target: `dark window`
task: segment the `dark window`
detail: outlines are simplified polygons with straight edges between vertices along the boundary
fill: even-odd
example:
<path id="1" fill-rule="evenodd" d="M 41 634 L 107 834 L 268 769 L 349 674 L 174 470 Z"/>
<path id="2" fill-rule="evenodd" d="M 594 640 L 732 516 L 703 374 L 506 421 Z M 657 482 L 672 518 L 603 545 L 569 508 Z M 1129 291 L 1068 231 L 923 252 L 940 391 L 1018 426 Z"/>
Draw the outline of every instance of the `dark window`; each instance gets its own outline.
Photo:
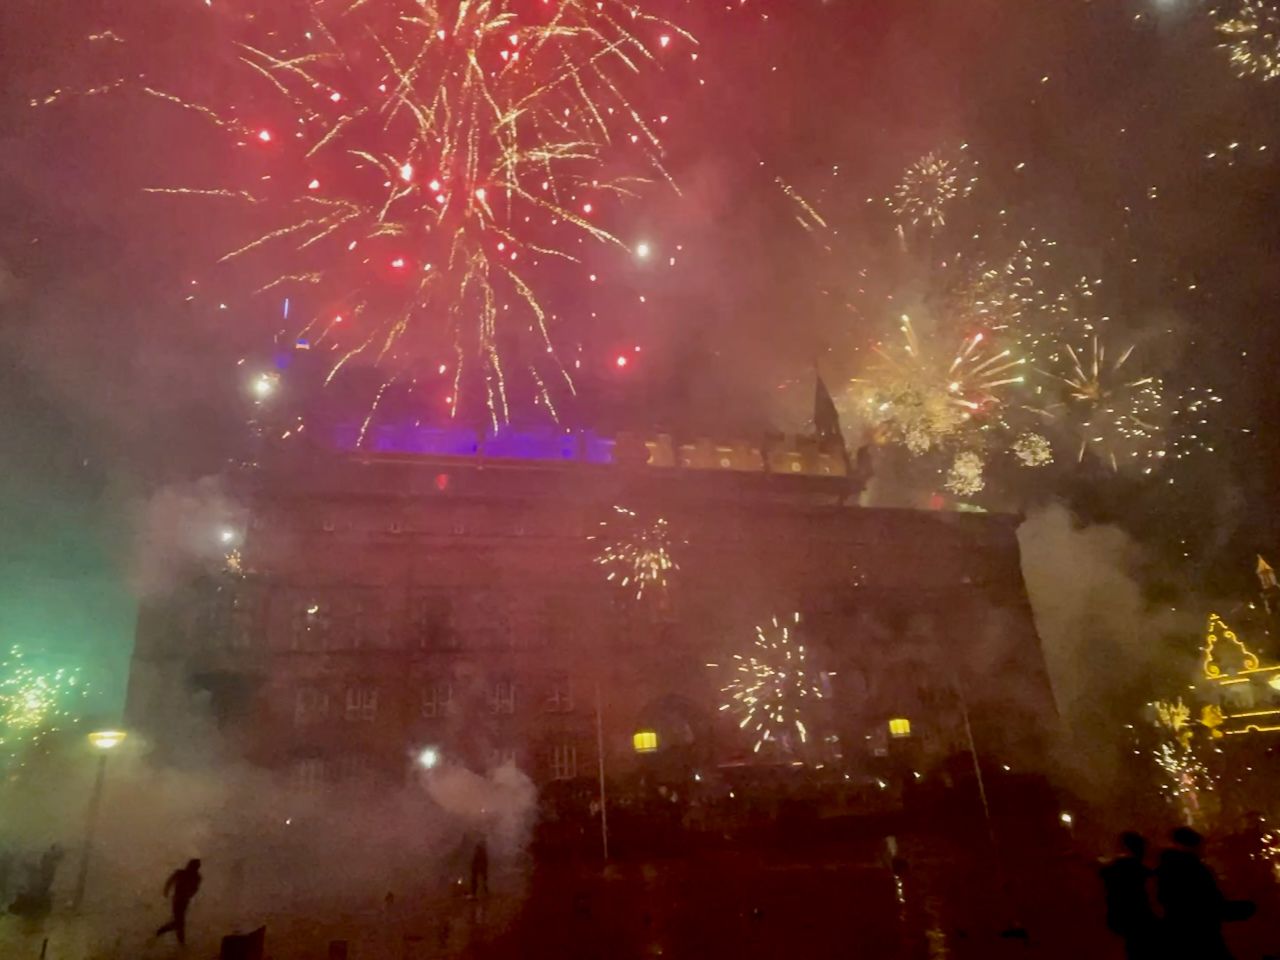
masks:
<path id="1" fill-rule="evenodd" d="M 355 722 L 371 722 L 376 719 L 378 706 L 379 692 L 375 686 L 349 686 L 346 691 L 345 704 L 345 720 Z"/>
<path id="2" fill-rule="evenodd" d="M 458 632 L 456 627 L 454 606 L 451 596 L 441 593 L 425 593 L 415 597 L 412 604 L 411 627 L 414 645 L 421 649 L 457 649 L 460 645 Z"/>
<path id="3" fill-rule="evenodd" d="M 552 678 L 545 703 L 545 709 L 549 712 L 561 713 L 573 711 L 574 707 L 573 693 L 569 677 L 565 675 L 559 675 Z"/>
<path id="4" fill-rule="evenodd" d="M 304 725 L 316 722 L 327 718 L 329 709 L 329 697 L 326 691 L 312 687 L 303 687 L 296 690 L 294 704 L 294 720 L 297 725 Z"/>
<path id="5" fill-rule="evenodd" d="M 318 595 L 306 593 L 299 593 L 293 597 L 291 615 L 291 650 L 324 650 L 329 647 L 332 628 L 332 604 Z"/>
<path id="6" fill-rule="evenodd" d="M 452 684 L 448 681 L 434 681 L 429 683 L 422 689 L 421 702 L 421 713 L 424 718 L 438 718 L 447 716 L 453 713 L 453 693 Z"/>
<path id="7" fill-rule="evenodd" d="M 493 682 L 490 687 L 488 698 L 490 712 L 494 714 L 503 714 L 510 715 L 515 713 L 516 691 L 514 681 L 507 679 L 501 679 Z"/>

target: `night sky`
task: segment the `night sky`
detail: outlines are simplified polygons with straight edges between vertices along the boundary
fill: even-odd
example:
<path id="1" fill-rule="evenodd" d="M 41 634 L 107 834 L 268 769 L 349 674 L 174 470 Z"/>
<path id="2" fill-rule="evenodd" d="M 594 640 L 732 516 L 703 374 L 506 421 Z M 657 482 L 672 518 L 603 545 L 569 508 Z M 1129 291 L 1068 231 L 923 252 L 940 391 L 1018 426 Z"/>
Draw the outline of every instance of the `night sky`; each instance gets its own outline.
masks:
<path id="1" fill-rule="evenodd" d="M 1209 4 L 1186 0 L 968 0 L 830 0 L 747 0 L 739 6 L 663 4 L 702 41 L 696 66 L 684 61 L 653 80 L 649 113 L 665 115 L 665 161 L 681 194 L 658 182 L 615 215 L 614 231 L 655 248 L 650 261 L 599 260 L 603 283 L 588 287 L 563 272 L 550 280 L 560 340 L 581 360 L 582 401 L 563 410 L 566 426 L 651 428 L 741 436 L 809 429 L 814 361 L 831 376 L 845 370 L 844 344 L 882 335 L 847 306 L 858 268 L 874 261 L 884 226 L 882 198 L 916 157 L 962 144 L 980 163 L 982 202 L 1056 239 L 1066 259 L 1108 279 L 1109 307 L 1171 385 L 1210 385 L 1223 397 L 1212 456 L 1198 459 L 1173 485 L 1060 470 L 1041 495 L 1067 498 L 1086 521 L 1118 522 L 1153 549 L 1165 578 L 1208 592 L 1245 585 L 1253 551 L 1275 551 L 1280 530 L 1270 514 L 1280 455 L 1268 426 L 1280 412 L 1272 371 L 1280 291 L 1277 153 L 1280 149 L 1280 82 L 1237 77 L 1217 44 Z M 109 699 L 119 694 L 133 627 L 127 574 L 139 505 L 161 486 L 218 472 L 245 440 L 245 373 L 278 353 L 280 297 L 254 299 L 238 278 L 210 267 L 241 235 L 233 212 L 142 192 L 147 185 L 208 182 L 234 160 L 190 118 L 122 91 L 34 110 L 29 102 L 58 87 L 91 87 L 105 68 L 84 37 L 112 25 L 145 54 L 147 74 L 214 84 L 191 70 L 214 46 L 191 28 L 187 0 L 138 4 L 60 0 L 9 0 L 0 10 L 0 361 L 0 641 L 90 660 Z M 819 254 L 774 179 L 794 185 L 839 232 L 835 249 Z M 317 402 L 362 417 L 378 376 L 358 373 Z M 439 418 L 439 395 L 429 388 L 390 399 L 383 415 Z"/>

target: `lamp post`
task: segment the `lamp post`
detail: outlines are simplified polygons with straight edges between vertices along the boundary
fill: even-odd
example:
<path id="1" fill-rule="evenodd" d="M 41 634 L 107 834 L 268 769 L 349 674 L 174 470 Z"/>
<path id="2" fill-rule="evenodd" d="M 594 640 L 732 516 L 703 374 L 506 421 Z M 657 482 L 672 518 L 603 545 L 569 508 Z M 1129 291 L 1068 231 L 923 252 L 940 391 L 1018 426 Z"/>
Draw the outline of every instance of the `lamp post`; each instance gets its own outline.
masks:
<path id="1" fill-rule="evenodd" d="M 110 753 L 124 741 L 126 733 L 120 730 L 102 730 L 88 734 L 89 745 L 99 754 L 94 785 L 89 804 L 85 839 L 72 901 L 72 911 L 79 911 L 83 901 L 99 809 L 104 787 L 107 763 Z"/>

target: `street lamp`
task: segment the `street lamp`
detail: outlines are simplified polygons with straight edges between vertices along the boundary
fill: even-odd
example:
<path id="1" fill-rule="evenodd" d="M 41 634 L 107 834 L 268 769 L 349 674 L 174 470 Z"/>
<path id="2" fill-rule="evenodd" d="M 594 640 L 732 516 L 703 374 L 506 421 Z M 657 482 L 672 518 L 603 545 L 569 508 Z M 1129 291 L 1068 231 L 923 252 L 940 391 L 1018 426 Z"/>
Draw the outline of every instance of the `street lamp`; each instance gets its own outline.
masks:
<path id="1" fill-rule="evenodd" d="M 422 769 L 431 770 L 438 766 L 440 759 L 440 754 L 438 748 L 431 746 L 426 746 L 418 754 L 416 759 L 418 764 Z"/>
<path id="2" fill-rule="evenodd" d="M 98 754 L 98 761 L 95 781 L 89 804 L 84 845 L 72 901 L 72 911 L 78 911 L 83 901 L 99 809 L 105 781 L 107 761 L 110 753 L 126 739 L 127 732 L 115 729 L 108 729 L 90 733 L 87 738 L 90 745 Z"/>

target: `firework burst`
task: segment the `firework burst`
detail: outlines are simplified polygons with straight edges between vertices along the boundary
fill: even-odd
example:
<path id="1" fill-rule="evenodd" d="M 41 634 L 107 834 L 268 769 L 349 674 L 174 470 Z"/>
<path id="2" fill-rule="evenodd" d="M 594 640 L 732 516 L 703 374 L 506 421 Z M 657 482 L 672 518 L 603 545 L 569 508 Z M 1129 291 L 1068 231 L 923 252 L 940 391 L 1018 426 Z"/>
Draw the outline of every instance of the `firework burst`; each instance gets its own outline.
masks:
<path id="1" fill-rule="evenodd" d="M 1238 0 L 1230 10 L 1220 9 L 1215 11 L 1217 31 L 1224 39 L 1220 46 L 1227 51 L 1231 65 L 1239 77 L 1272 80 L 1280 76 L 1280 10 L 1272 0 Z"/>
<path id="2" fill-rule="evenodd" d="M 954 201 L 970 196 L 977 182 L 974 166 L 967 158 L 950 159 L 936 152 L 930 152 L 909 166 L 904 173 L 903 178 L 887 201 L 900 222 L 914 226 L 924 224 L 934 231 L 945 226 L 948 208 Z"/>
<path id="3" fill-rule="evenodd" d="M 969 497 L 980 493 L 985 487 L 984 469 L 985 465 L 981 456 L 976 451 L 966 450 L 957 454 L 949 468 L 945 484 L 946 489 L 957 496 Z"/>
<path id="4" fill-rule="evenodd" d="M 11 645 L 6 657 L 0 661 L 0 756 L 12 756 L 26 745 L 34 744 L 47 734 L 58 730 L 61 724 L 75 722 L 74 703 L 83 700 L 87 692 L 78 670 L 65 668 L 44 672 L 31 665 L 22 649 Z"/>
<path id="5" fill-rule="evenodd" d="M 1188 822 L 1195 822 L 1201 819 L 1204 813 L 1205 794 L 1215 789 L 1215 778 L 1197 754 L 1189 709 L 1180 698 L 1175 701 L 1158 701 L 1152 704 L 1152 719 L 1160 738 L 1153 751 L 1154 762 L 1161 774 L 1160 788 L 1170 803 L 1177 807 Z"/>
<path id="6" fill-rule="evenodd" d="M 874 423 L 886 426 L 915 454 L 921 454 L 944 443 L 968 426 L 976 414 L 1000 405 L 1004 388 L 1024 382 L 1023 361 L 1008 349 L 995 348 L 984 331 L 963 336 L 957 345 L 946 348 L 942 337 L 920 338 L 910 318 L 904 315 L 899 326 L 902 340 L 892 347 L 880 347 L 876 350 L 881 362 L 870 378 L 858 381 L 867 418 Z"/>
<path id="7" fill-rule="evenodd" d="M 610 519 L 600 522 L 601 533 L 588 539 L 601 541 L 602 547 L 593 561 L 606 570 L 606 579 L 633 594 L 637 602 L 648 596 L 662 597 L 666 591 L 670 575 L 680 569 L 671 552 L 672 544 L 668 522 L 660 517 L 652 521 L 643 520 L 634 511 L 614 505 Z"/>
<path id="8" fill-rule="evenodd" d="M 777 743 L 792 749 L 811 742 L 811 708 L 824 696 L 816 673 L 810 664 L 804 645 L 797 636 L 801 614 L 795 613 L 789 618 L 772 618 L 768 625 L 756 627 L 751 646 L 745 655 L 733 654 L 733 676 L 721 691 L 729 698 L 719 709 L 739 715 L 739 727 L 750 732 L 754 738 L 753 752 L 759 752 L 765 743 Z"/>
<path id="9" fill-rule="evenodd" d="M 329 379 L 353 361 L 378 364 L 390 382 L 440 368 L 453 379 L 448 411 L 455 417 L 472 370 L 482 383 L 493 427 L 509 419 L 508 369 L 523 369 L 537 401 L 555 418 L 554 393 L 574 388 L 553 347 L 553 316 L 539 294 L 538 269 L 557 262 L 578 264 L 584 241 L 627 249 L 600 221 L 602 209 L 634 193 L 647 177 L 664 176 L 657 118 L 632 103 L 639 76 L 687 33 L 623 0 L 557 0 L 532 5 L 511 0 L 339 0 L 290 3 L 242 0 L 207 26 L 228 44 L 209 69 L 231 71 L 211 87 L 230 91 L 227 102 L 205 102 L 143 79 L 146 95 L 207 122 L 256 169 L 247 183 L 159 186 L 155 192 L 241 205 L 259 230 L 221 258 L 260 264 L 258 292 L 277 291 L 311 306 L 297 333 L 297 345 L 329 357 Z"/>
<path id="10" fill-rule="evenodd" d="M 1063 400 L 1045 409 L 1046 415 L 1060 419 L 1078 439 L 1077 460 L 1091 449 L 1115 469 L 1135 464 L 1148 474 L 1165 454 L 1165 427 L 1167 423 L 1163 383 L 1159 377 L 1135 375 L 1129 362 L 1135 349 L 1132 345 L 1115 355 L 1096 332 L 1080 351 L 1066 342 L 1050 358 L 1057 361 L 1057 368 L 1046 373 L 1062 392 Z"/>

